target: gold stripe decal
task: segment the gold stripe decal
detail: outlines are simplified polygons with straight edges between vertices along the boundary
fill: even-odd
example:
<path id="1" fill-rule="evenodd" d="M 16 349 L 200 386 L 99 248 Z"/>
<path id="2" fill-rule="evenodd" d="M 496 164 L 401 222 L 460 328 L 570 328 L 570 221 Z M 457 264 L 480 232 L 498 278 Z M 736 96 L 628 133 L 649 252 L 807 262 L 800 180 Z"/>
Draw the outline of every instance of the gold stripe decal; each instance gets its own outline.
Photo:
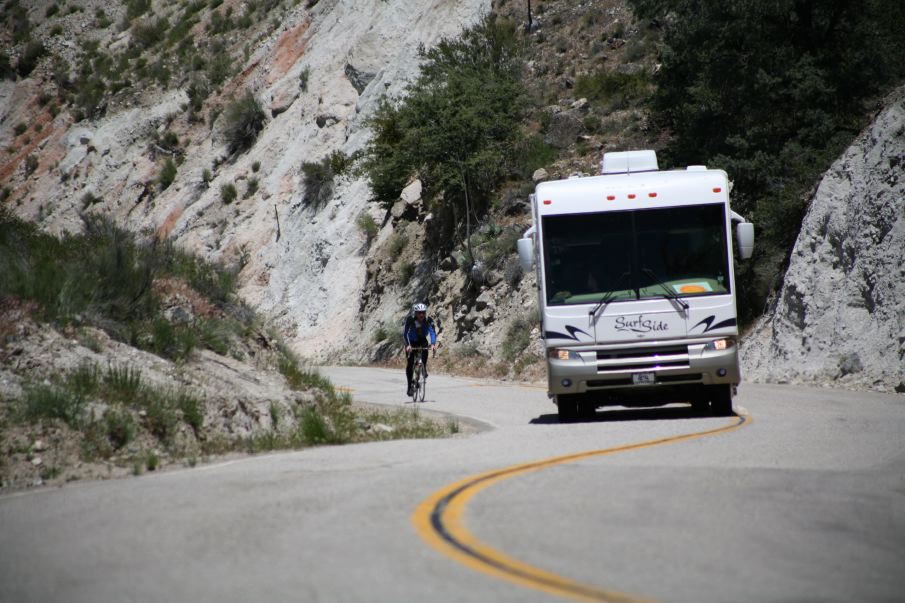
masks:
<path id="1" fill-rule="evenodd" d="M 423 501 L 414 512 L 412 521 L 419 536 L 435 549 L 472 569 L 528 588 L 579 601 L 618 603 L 637 603 L 651 600 L 577 582 L 517 560 L 481 542 L 464 526 L 464 511 L 470 500 L 481 491 L 505 479 L 585 459 L 685 441 L 733 431 L 751 422 L 750 415 L 739 416 L 731 423 L 715 429 L 653 440 L 622 446 L 554 457 L 471 476 L 442 488 Z"/>

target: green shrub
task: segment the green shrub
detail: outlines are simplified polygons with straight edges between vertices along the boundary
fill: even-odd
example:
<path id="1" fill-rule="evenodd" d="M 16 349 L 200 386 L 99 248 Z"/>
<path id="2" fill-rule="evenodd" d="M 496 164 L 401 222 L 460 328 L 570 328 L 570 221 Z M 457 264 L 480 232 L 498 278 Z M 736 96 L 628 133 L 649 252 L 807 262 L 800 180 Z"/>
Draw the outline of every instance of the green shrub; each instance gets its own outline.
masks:
<path id="1" fill-rule="evenodd" d="M 325 205 L 332 195 L 333 189 L 334 174 L 330 158 L 327 157 L 318 162 L 303 162 L 302 166 L 304 193 L 303 202 L 308 206 L 318 209 Z"/>
<path id="2" fill-rule="evenodd" d="M 510 325 L 507 329 L 504 340 L 501 345 L 502 354 L 504 359 L 510 362 L 514 361 L 530 344 L 530 335 L 533 325 L 531 320 L 526 317 L 517 317 Z"/>
<path id="3" fill-rule="evenodd" d="M 308 83 L 310 75 L 310 68 L 306 67 L 301 71 L 299 79 L 300 90 L 303 92 L 307 92 L 308 88 Z"/>
<path id="4" fill-rule="evenodd" d="M 202 321 L 200 331 L 200 339 L 203 345 L 216 353 L 224 356 L 229 353 L 230 330 L 228 325 L 225 321 L 214 318 Z"/>
<path id="5" fill-rule="evenodd" d="M 233 202 L 237 197 L 237 189 L 233 183 L 225 183 L 220 186 L 220 195 L 221 199 L 224 204 L 229 204 Z"/>
<path id="6" fill-rule="evenodd" d="M 25 172 L 27 176 L 35 172 L 39 165 L 39 160 L 37 156 L 33 154 L 29 154 L 25 159 Z"/>
<path id="7" fill-rule="evenodd" d="M 364 211 L 356 218 L 356 224 L 366 239 L 366 243 L 370 244 L 378 232 L 378 226 L 375 220 L 370 213 Z"/>
<path id="8" fill-rule="evenodd" d="M 341 151 L 332 151 L 329 157 L 331 170 L 334 176 L 340 176 L 350 169 L 354 162 L 353 159 Z"/>
<path id="9" fill-rule="evenodd" d="M 3 16 L 5 17 L 6 23 L 13 35 L 13 44 L 17 44 L 28 40 L 31 32 L 31 24 L 28 15 L 28 10 L 17 2 L 7 2 L 4 6 L 4 11 Z"/>
<path id="10" fill-rule="evenodd" d="M 260 161 L 255 160 L 251 165 L 251 168 L 253 173 L 257 173 L 260 169 L 261 166 Z"/>
<path id="11" fill-rule="evenodd" d="M 173 182 L 177 174 L 177 168 L 174 162 L 170 157 L 165 162 L 158 179 L 158 183 L 161 191 L 167 189 Z"/>
<path id="12" fill-rule="evenodd" d="M 42 42 L 38 41 L 31 41 L 26 46 L 17 64 L 16 70 L 19 75 L 24 78 L 31 74 L 38 62 L 45 54 L 46 50 Z"/>
<path id="13" fill-rule="evenodd" d="M 314 407 L 307 407 L 301 414 L 299 421 L 299 428 L 302 441 L 307 444 L 314 445 L 325 443 L 331 439 L 331 435 L 324 417 Z"/>
<path id="14" fill-rule="evenodd" d="M 233 269 L 228 269 L 217 264 L 207 262 L 192 254 L 177 248 L 171 241 L 163 244 L 158 244 L 158 248 L 162 256 L 160 263 L 160 272 L 185 280 L 196 291 L 200 293 L 221 308 L 233 301 L 237 285 L 237 272 Z"/>
<path id="15" fill-rule="evenodd" d="M 136 23 L 132 26 L 132 42 L 142 49 L 148 49 L 154 47 L 165 39 L 170 26 L 168 21 L 164 16 L 154 20 L 149 19 L 145 21 Z"/>
<path id="16" fill-rule="evenodd" d="M 160 460 L 156 452 L 152 451 L 147 454 L 146 460 L 146 467 L 149 472 L 152 472 L 157 470 L 160 464 Z"/>
<path id="17" fill-rule="evenodd" d="M 128 20 L 132 20 L 143 15 L 151 9 L 151 0 L 125 0 L 126 10 L 126 17 Z"/>
<path id="18" fill-rule="evenodd" d="M 201 111 L 205 100 L 211 92 L 210 87 L 207 82 L 196 77 L 191 80 L 186 92 L 189 98 L 189 107 L 195 114 Z"/>
<path id="19" fill-rule="evenodd" d="M 161 395 L 153 395 L 147 397 L 144 410 L 146 411 L 145 420 L 148 430 L 156 437 L 163 442 L 168 442 L 172 438 L 178 424 L 178 420 L 172 402 L 167 396 Z"/>
<path id="20" fill-rule="evenodd" d="M 372 343 L 379 343 L 384 341 L 391 337 L 393 333 L 392 325 L 387 325 L 386 323 L 382 323 L 377 327 L 372 336 Z"/>
<path id="21" fill-rule="evenodd" d="M 205 71 L 206 76 L 211 85 L 218 88 L 231 74 L 233 69 L 233 61 L 227 48 L 221 44 L 218 43 L 213 45 L 210 56 L 206 64 Z M 263 123 L 263 112 L 261 112 L 261 120 Z"/>
<path id="22" fill-rule="evenodd" d="M 96 395 L 99 390 L 101 382 L 101 377 L 99 369 L 95 363 L 87 361 L 83 361 L 76 370 L 69 375 L 66 382 L 66 386 L 71 392 L 80 397 L 87 398 Z"/>
<path id="23" fill-rule="evenodd" d="M 552 164 L 556 157 L 555 148 L 545 142 L 542 135 L 531 135 L 520 141 L 515 147 L 513 154 L 514 170 L 518 176 L 527 180 L 531 178 L 534 172 L 538 169 Z"/>
<path id="24" fill-rule="evenodd" d="M 271 425 L 273 430 L 277 430 L 281 421 L 282 411 L 279 405 L 272 401 L 270 402 L 269 409 L 269 413 L 271 421 Z"/>
<path id="25" fill-rule="evenodd" d="M 243 198 L 249 198 L 254 195 L 257 191 L 259 186 L 259 182 L 257 178 L 253 177 L 248 179 L 246 186 L 246 190 Z"/>
<path id="26" fill-rule="evenodd" d="M 13 130 L 15 136 L 19 136 L 23 134 L 28 128 L 27 124 L 20 122 L 15 125 Z"/>
<path id="27" fill-rule="evenodd" d="M 176 361 L 183 361 L 189 358 L 198 342 L 197 336 L 193 328 L 182 325 L 175 325 L 162 316 L 152 320 L 151 329 L 151 338 L 148 348 L 155 353 L 163 357 Z"/>
<path id="28" fill-rule="evenodd" d="M 104 397 L 109 400 L 128 404 L 134 403 L 141 393 L 142 387 L 141 369 L 130 365 L 114 365 L 110 364 L 103 376 Z"/>
<path id="29" fill-rule="evenodd" d="M 127 410 L 113 409 L 108 409 L 104 414 L 103 421 L 107 439 L 115 450 L 121 449 L 134 439 L 136 430 L 135 424 L 132 416 Z"/>
<path id="30" fill-rule="evenodd" d="M 397 271 L 398 281 L 400 284 L 405 285 L 409 283 L 415 271 L 415 264 L 409 261 L 405 261 L 400 264 Z"/>
<path id="31" fill-rule="evenodd" d="M 12 66 L 10 62 L 8 54 L 4 51 L 0 51 L 0 79 L 15 79 L 15 71 Z"/>
<path id="32" fill-rule="evenodd" d="M 300 390 L 318 389 L 326 392 L 333 393 L 334 389 L 332 382 L 321 374 L 315 369 L 304 369 L 300 368 L 298 359 L 288 352 L 282 352 L 278 361 L 278 368 L 281 373 L 285 377 L 290 388 L 296 390 Z"/>
<path id="33" fill-rule="evenodd" d="M 643 72 L 628 74 L 616 72 L 601 71 L 591 75 L 577 77 L 575 85 L 575 94 L 593 101 L 609 103 L 613 108 L 625 108 L 630 101 L 638 101 L 644 99 L 652 90 L 649 76 Z"/>
<path id="34" fill-rule="evenodd" d="M 244 95 L 227 106 L 224 116 L 225 122 L 224 131 L 229 152 L 234 153 L 243 152 L 251 148 L 260 132 L 263 128 L 266 120 L 265 114 L 260 104 L 251 91 L 246 91 Z"/>
<path id="35" fill-rule="evenodd" d="M 203 426 L 203 420 L 204 404 L 202 400 L 188 392 L 183 390 L 178 392 L 175 397 L 175 405 L 182 413 L 184 422 L 191 427 L 196 436 L 199 435 Z"/>
<path id="36" fill-rule="evenodd" d="M 49 420 L 61 420 L 75 429 L 82 423 L 85 403 L 85 398 L 66 388 L 56 385 L 38 385 L 26 387 L 24 400 L 23 413 L 25 418 L 32 421 Z"/>
<path id="37" fill-rule="evenodd" d="M 387 243 L 387 250 L 389 257 L 394 258 L 399 256 L 406 247 L 408 243 L 408 239 L 406 235 L 395 231 L 390 237 Z"/>

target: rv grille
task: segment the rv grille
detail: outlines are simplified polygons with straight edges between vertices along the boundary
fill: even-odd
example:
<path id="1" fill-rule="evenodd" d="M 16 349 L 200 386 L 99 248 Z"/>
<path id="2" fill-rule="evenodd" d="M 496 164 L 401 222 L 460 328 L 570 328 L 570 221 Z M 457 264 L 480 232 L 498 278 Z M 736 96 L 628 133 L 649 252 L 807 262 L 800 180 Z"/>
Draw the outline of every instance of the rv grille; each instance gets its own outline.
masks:
<path id="1" fill-rule="evenodd" d="M 704 377 L 701 373 L 670 375 L 661 373 L 657 375 L 656 384 L 687 383 L 700 383 Z M 634 381 L 630 378 L 619 377 L 615 378 L 588 380 L 587 386 L 594 389 L 620 387 L 632 386 Z"/>
<path id="2" fill-rule="evenodd" d="M 597 352 L 598 374 L 646 371 L 664 369 L 677 369 L 689 367 L 689 356 L 687 346 L 673 346 L 667 346 L 614 350 L 601 350 Z"/>

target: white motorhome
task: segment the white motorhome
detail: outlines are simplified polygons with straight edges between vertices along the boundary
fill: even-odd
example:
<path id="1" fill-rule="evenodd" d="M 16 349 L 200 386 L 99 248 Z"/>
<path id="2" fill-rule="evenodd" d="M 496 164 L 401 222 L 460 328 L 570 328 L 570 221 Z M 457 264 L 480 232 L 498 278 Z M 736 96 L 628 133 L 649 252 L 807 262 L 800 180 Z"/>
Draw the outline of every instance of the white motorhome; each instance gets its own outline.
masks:
<path id="1" fill-rule="evenodd" d="M 523 269 L 536 268 L 540 311 L 548 368 L 548 394 L 556 402 L 560 419 L 566 421 L 593 414 L 600 405 L 656 405 L 678 400 L 719 415 L 733 414 L 732 399 L 740 377 L 737 350 L 738 333 L 732 233 L 736 235 L 739 257 L 750 258 L 754 241 L 753 225 L 729 209 L 730 182 L 725 171 L 695 165 L 683 170 L 659 171 L 654 150 L 604 154 L 602 175 L 539 183 L 532 198 L 533 225 L 517 243 Z"/>

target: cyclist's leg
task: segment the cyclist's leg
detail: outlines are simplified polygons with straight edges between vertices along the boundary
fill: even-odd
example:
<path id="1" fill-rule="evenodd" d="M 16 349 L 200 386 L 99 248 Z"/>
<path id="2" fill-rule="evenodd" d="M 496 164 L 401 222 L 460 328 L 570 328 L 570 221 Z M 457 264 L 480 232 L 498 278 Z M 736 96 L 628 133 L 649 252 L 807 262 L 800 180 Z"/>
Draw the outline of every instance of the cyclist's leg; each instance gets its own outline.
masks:
<path id="1" fill-rule="evenodd" d="M 411 395 L 413 374 L 413 368 L 415 356 L 415 352 L 413 351 L 407 354 L 406 376 L 407 378 L 407 395 Z"/>
<path id="2" fill-rule="evenodd" d="M 424 375 L 426 377 L 428 376 L 427 367 L 429 352 L 427 348 L 425 348 L 422 352 L 422 359 Z"/>

